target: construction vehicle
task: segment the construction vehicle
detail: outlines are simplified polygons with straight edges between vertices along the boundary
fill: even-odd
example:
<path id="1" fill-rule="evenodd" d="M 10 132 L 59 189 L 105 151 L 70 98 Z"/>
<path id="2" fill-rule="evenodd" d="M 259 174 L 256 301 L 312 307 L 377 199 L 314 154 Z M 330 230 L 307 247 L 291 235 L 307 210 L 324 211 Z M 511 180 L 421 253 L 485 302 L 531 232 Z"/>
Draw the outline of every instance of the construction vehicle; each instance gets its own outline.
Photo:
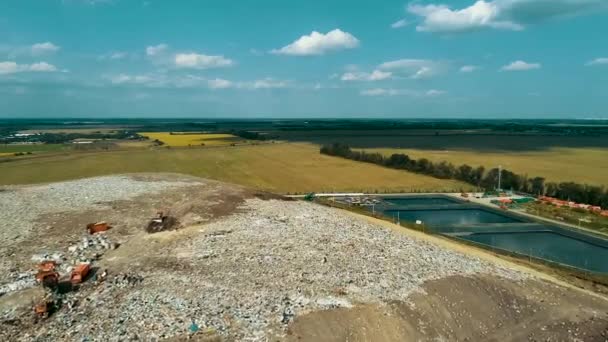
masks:
<path id="1" fill-rule="evenodd" d="M 38 267 L 38 273 L 36 274 L 36 278 L 37 282 L 42 284 L 44 287 L 54 289 L 57 287 L 59 279 L 59 274 L 55 270 L 56 266 L 56 262 L 51 260 L 47 260 L 40 263 Z"/>
<path id="2" fill-rule="evenodd" d="M 72 270 L 72 272 L 70 278 L 70 282 L 74 285 L 82 283 L 89 273 L 90 271 L 90 264 L 88 263 L 82 263 L 78 265 Z"/>
<path id="3" fill-rule="evenodd" d="M 35 304 L 33 308 L 34 312 L 38 318 L 45 319 L 49 317 L 52 313 L 56 311 L 60 304 L 60 300 L 56 296 L 51 293 L 47 293 L 44 298 Z"/>
<path id="4" fill-rule="evenodd" d="M 103 221 L 100 222 L 87 224 L 87 228 L 89 232 L 90 235 L 100 232 L 106 231 L 111 228 L 108 224 L 107 222 Z"/>
<path id="5" fill-rule="evenodd" d="M 34 306 L 34 311 L 36 315 L 40 318 L 48 318 L 49 315 L 53 305 L 54 304 L 46 299 L 44 299 L 39 303 Z"/>
<path id="6" fill-rule="evenodd" d="M 168 230 L 172 228 L 177 222 L 175 218 L 171 216 L 167 215 L 162 211 L 158 211 L 156 217 L 150 220 L 146 229 L 147 233 L 153 233 Z"/>

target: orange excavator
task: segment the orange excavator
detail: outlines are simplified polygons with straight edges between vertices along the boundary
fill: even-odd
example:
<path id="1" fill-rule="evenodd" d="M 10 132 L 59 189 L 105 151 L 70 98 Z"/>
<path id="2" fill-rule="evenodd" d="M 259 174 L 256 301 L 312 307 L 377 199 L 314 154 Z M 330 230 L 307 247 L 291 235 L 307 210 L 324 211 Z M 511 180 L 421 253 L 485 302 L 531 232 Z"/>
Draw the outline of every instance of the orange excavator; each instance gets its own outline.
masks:
<path id="1" fill-rule="evenodd" d="M 57 287 L 59 279 L 59 273 L 55 271 L 57 265 L 55 261 L 51 260 L 47 260 L 40 263 L 38 267 L 38 271 L 36 275 L 36 280 L 40 283 L 47 288 L 54 289 Z"/>

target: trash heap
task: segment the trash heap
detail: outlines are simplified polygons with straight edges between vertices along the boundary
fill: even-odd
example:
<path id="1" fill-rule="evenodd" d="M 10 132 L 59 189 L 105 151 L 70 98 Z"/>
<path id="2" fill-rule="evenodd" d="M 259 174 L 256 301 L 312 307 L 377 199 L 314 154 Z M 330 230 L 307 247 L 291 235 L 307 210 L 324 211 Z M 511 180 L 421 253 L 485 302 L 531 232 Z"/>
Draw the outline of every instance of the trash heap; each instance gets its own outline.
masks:
<path id="1" fill-rule="evenodd" d="M 62 275 L 67 275 L 71 273 L 75 265 L 83 263 L 93 264 L 100 259 L 104 255 L 106 251 L 117 248 L 118 244 L 112 241 L 105 233 L 101 232 L 93 235 L 85 234 L 78 243 L 67 248 L 67 253 L 57 252 L 34 254 L 31 259 L 33 264 L 39 264 L 45 261 L 52 261 L 56 263 L 58 272 Z M 35 278 L 36 272 L 32 270 L 24 272 L 15 272 L 9 276 L 14 281 L 0 286 L 0 296 L 35 286 L 37 283 Z"/>

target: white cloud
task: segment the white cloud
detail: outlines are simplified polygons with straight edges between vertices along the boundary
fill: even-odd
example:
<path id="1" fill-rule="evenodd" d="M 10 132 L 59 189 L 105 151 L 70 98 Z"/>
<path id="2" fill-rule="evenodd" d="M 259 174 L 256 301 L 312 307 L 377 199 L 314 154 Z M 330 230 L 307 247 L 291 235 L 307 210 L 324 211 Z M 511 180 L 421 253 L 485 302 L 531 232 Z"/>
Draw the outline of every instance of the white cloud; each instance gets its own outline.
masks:
<path id="1" fill-rule="evenodd" d="M 16 62 L 9 61 L 5 62 L 0 62 L 0 74 L 9 74 L 25 72 L 54 72 L 58 70 L 54 65 L 44 62 L 39 62 L 31 64 L 17 64 Z"/>
<path id="2" fill-rule="evenodd" d="M 344 73 L 341 78 L 342 81 L 377 81 L 389 79 L 392 77 L 392 73 L 390 72 L 378 70 L 374 70 L 372 73 L 360 72 L 355 71 L 349 72 Z"/>
<path id="3" fill-rule="evenodd" d="M 108 58 L 112 60 L 117 60 L 126 58 L 128 54 L 125 52 L 114 52 L 109 55 Z"/>
<path id="4" fill-rule="evenodd" d="M 63 0 L 61 1 L 65 4 L 74 3 L 79 4 L 77 3 L 94 6 L 99 5 L 113 4 L 115 0 Z"/>
<path id="5" fill-rule="evenodd" d="M 101 77 L 112 85 L 131 86 L 137 86 L 149 88 L 207 88 L 215 90 L 226 89 L 239 89 L 248 90 L 288 88 L 292 84 L 288 81 L 271 78 L 266 78 L 250 81 L 232 81 L 220 78 L 209 79 L 194 75 L 175 75 L 164 73 L 151 73 L 149 74 L 132 75 L 126 74 L 105 75 Z"/>
<path id="6" fill-rule="evenodd" d="M 528 63 L 524 61 L 519 60 L 511 63 L 502 67 L 501 70 L 504 71 L 524 71 L 542 68 L 540 63 Z"/>
<path id="7" fill-rule="evenodd" d="M 475 71 L 479 68 L 478 66 L 470 65 L 465 65 L 460 68 L 460 72 L 466 73 L 470 73 Z"/>
<path id="8" fill-rule="evenodd" d="M 394 96 L 399 94 L 399 91 L 395 89 L 375 88 L 371 89 L 362 90 L 360 93 L 361 95 L 366 96 Z"/>
<path id="9" fill-rule="evenodd" d="M 180 68 L 203 69 L 226 67 L 233 65 L 233 61 L 222 56 L 216 56 L 193 53 L 181 53 L 175 55 L 174 62 L 176 67 Z"/>
<path id="10" fill-rule="evenodd" d="M 437 96 L 445 94 L 446 92 L 442 90 L 431 89 L 426 92 L 425 95 L 430 96 Z"/>
<path id="11" fill-rule="evenodd" d="M 432 77 L 442 73 L 446 67 L 443 63 L 436 61 L 420 59 L 402 59 L 400 60 L 391 61 L 383 63 L 379 66 L 379 69 L 384 70 L 389 70 L 395 73 L 401 73 L 410 78 L 415 79 L 424 79 Z"/>
<path id="12" fill-rule="evenodd" d="M 367 89 L 360 91 L 360 95 L 365 96 L 399 96 L 422 97 L 432 97 L 441 95 L 446 93 L 445 91 L 432 89 L 427 91 L 422 91 L 406 89 L 379 88 L 378 88 L 374 88 L 370 89 Z"/>
<path id="13" fill-rule="evenodd" d="M 54 65 L 44 62 L 40 62 L 32 64 L 29 67 L 29 71 L 38 72 L 52 72 L 57 71 L 57 69 Z"/>
<path id="14" fill-rule="evenodd" d="M 453 9 L 446 5 L 436 4 L 420 5 L 416 3 L 408 5 L 408 12 L 421 17 L 422 21 L 417 27 L 417 31 L 432 32 L 441 32 L 445 33 L 469 31 L 483 29 L 523 30 L 527 25 L 555 18 L 571 16 L 608 8 L 608 3 L 604 0 L 493 0 L 489 1 L 479 0 L 467 7 L 459 9 Z"/>
<path id="15" fill-rule="evenodd" d="M 42 43 L 32 44 L 31 49 L 33 55 L 41 55 L 46 54 L 53 53 L 57 52 L 60 48 L 60 47 L 50 42 L 46 42 Z"/>
<path id="16" fill-rule="evenodd" d="M 117 75 L 105 77 L 113 84 L 151 84 L 156 79 L 149 75 L 135 75 L 119 74 Z"/>
<path id="17" fill-rule="evenodd" d="M 292 43 L 277 50 L 272 50 L 271 53 L 278 54 L 300 56 L 322 55 L 329 52 L 346 49 L 352 49 L 359 46 L 359 40 L 351 34 L 338 29 L 335 29 L 325 34 L 314 31 L 309 35 L 304 35 Z"/>
<path id="18" fill-rule="evenodd" d="M 0 62 L 0 74 L 9 74 L 13 73 L 20 72 L 21 67 L 16 63 L 14 62 Z"/>
<path id="19" fill-rule="evenodd" d="M 244 83 L 243 86 L 244 88 L 259 89 L 285 88 L 289 85 L 287 81 L 277 80 L 270 78 L 266 78 L 264 79 L 257 80 L 250 83 Z"/>
<path id="20" fill-rule="evenodd" d="M 391 23 L 391 28 L 395 29 L 404 27 L 408 25 L 409 23 L 406 19 L 402 19 L 397 21 L 392 24 Z"/>
<path id="21" fill-rule="evenodd" d="M 608 65 L 608 58 L 601 57 L 603 58 L 597 58 L 591 61 L 586 64 L 587 66 L 602 65 Z"/>
<path id="22" fill-rule="evenodd" d="M 146 49 L 146 54 L 149 56 L 155 56 L 159 55 L 163 53 L 168 49 L 168 45 L 164 44 L 157 44 L 159 45 L 152 46 L 148 46 Z"/>
<path id="23" fill-rule="evenodd" d="M 215 78 L 217 79 L 208 80 L 208 84 L 209 88 L 214 89 L 224 89 L 233 87 L 233 83 L 230 81 L 223 79 Z"/>

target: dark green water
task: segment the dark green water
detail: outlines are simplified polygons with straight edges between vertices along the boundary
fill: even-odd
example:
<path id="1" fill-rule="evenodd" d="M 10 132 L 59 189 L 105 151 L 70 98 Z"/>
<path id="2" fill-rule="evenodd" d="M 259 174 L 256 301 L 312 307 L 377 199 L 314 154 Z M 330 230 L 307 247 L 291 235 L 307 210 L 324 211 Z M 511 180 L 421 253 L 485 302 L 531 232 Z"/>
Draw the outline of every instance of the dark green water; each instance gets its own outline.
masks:
<path id="1" fill-rule="evenodd" d="M 451 200 L 446 198 L 428 197 L 414 197 L 410 198 L 384 198 L 384 201 L 390 203 L 394 205 L 404 206 L 423 205 L 439 205 L 454 204 L 458 204 L 459 202 Z"/>
<path id="2" fill-rule="evenodd" d="M 461 237 L 467 240 L 480 243 L 489 246 L 549 260 L 560 263 L 565 264 L 592 271 L 608 273 L 608 249 L 600 246 L 577 239 L 551 232 L 515 232 L 513 233 L 478 233 Z"/>
<path id="3" fill-rule="evenodd" d="M 522 222 L 515 219 L 485 210 L 477 209 L 448 209 L 444 210 L 407 210 L 399 211 L 399 218 L 404 221 L 414 222 L 418 220 L 422 221 L 427 226 L 439 226 L 462 225 L 472 224 L 495 223 L 507 223 Z M 389 217 L 397 216 L 397 211 L 388 210 L 385 214 Z"/>

